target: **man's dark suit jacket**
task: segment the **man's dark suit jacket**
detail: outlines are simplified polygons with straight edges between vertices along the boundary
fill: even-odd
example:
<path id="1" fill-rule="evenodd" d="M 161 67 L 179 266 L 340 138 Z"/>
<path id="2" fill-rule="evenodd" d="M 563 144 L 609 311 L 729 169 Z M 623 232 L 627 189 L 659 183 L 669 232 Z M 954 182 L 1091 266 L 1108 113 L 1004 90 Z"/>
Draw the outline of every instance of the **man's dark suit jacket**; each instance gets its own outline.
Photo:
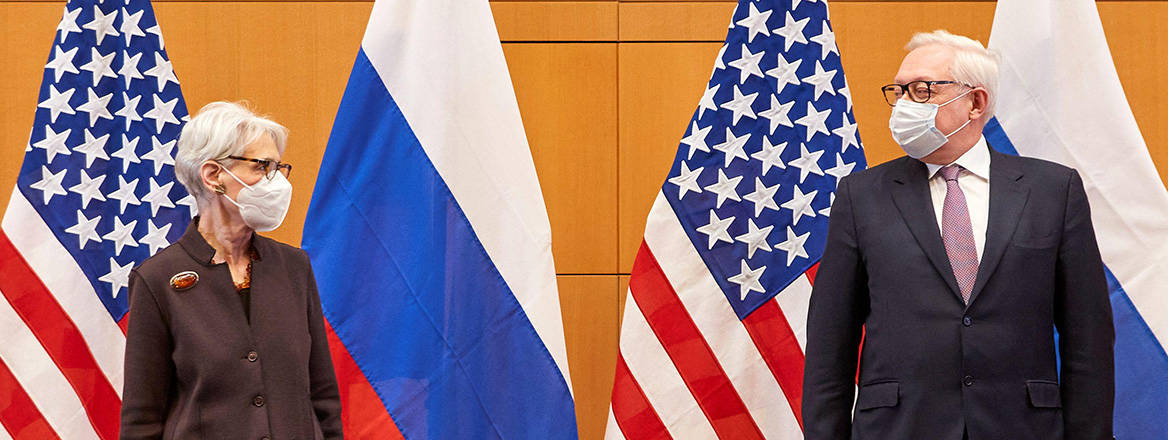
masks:
<path id="1" fill-rule="evenodd" d="M 971 440 L 1078 439 L 1111 439 L 1113 396 L 1113 327 L 1108 291 L 1082 182 L 1077 171 L 1049 162 L 991 152 L 989 212 L 984 251 L 968 308 L 963 303 L 940 234 L 928 187 L 926 165 L 906 156 L 842 179 L 832 209 L 827 242 L 810 302 L 802 408 L 806 440 L 874 439 L 879 440 L 961 440 L 966 429 Z M 853 396 L 858 373 L 859 389 L 853 413 Z M 1061 357 L 1061 375 L 1056 363 L 1056 349 Z M 856 365 L 863 328 L 863 348 Z"/>
<path id="2" fill-rule="evenodd" d="M 341 404 L 323 325 L 320 302 L 308 258 L 303 251 L 254 234 L 253 245 L 260 258 L 253 261 L 249 325 L 226 264 L 211 264 L 214 250 L 197 231 L 197 217 L 179 241 L 157 253 L 130 273 L 130 308 L 127 334 L 121 439 L 163 438 L 168 439 L 341 439 Z M 172 276 L 185 270 L 198 273 L 198 283 L 186 290 L 178 290 L 171 285 Z"/>

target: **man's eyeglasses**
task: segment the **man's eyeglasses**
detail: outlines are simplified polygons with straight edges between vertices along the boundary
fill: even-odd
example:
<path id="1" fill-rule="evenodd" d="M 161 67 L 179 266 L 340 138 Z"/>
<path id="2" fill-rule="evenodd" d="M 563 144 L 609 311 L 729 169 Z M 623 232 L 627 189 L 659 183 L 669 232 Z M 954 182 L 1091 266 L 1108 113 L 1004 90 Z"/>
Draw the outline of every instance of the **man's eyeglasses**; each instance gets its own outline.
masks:
<path id="1" fill-rule="evenodd" d="M 930 81 L 921 80 L 910 82 L 906 84 L 889 84 L 882 87 L 882 91 L 886 101 L 890 106 L 894 106 L 901 97 L 907 94 L 910 100 L 919 103 L 924 103 L 928 102 L 936 91 L 933 86 L 940 85 L 957 84 L 972 88 L 973 86 L 955 81 L 948 80 Z"/>
<path id="2" fill-rule="evenodd" d="M 269 179 L 273 179 L 277 172 L 283 174 L 286 178 L 290 175 L 292 168 L 291 164 L 265 159 L 251 158 L 239 156 L 228 156 L 225 158 L 230 159 L 253 162 L 262 173 Z"/>

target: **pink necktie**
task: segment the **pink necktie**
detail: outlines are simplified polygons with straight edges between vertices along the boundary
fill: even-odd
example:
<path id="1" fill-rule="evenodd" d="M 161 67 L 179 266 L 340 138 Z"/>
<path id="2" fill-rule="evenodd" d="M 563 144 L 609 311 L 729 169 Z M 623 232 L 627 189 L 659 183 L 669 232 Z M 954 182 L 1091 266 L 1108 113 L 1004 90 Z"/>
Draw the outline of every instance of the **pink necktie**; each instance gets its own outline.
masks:
<path id="1" fill-rule="evenodd" d="M 967 202 L 957 180 L 961 167 L 954 165 L 941 168 L 940 173 L 945 180 L 947 189 L 942 212 L 942 239 L 954 273 L 964 303 L 968 304 L 977 273 L 979 264 L 977 254 Z"/>

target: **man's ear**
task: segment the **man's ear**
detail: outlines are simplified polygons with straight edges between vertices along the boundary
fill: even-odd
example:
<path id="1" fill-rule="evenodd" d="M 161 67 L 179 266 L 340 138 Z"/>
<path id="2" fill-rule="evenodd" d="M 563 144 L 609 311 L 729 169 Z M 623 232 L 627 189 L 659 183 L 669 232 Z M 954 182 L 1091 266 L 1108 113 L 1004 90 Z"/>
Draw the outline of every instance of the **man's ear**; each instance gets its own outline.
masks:
<path id="1" fill-rule="evenodd" d="M 215 193 L 215 187 L 221 187 L 220 176 L 222 170 L 221 166 L 214 162 L 210 161 L 205 161 L 200 168 L 200 173 L 202 184 L 207 191 Z"/>
<path id="2" fill-rule="evenodd" d="M 975 120 L 981 118 L 986 112 L 989 101 L 988 92 L 983 88 L 978 87 L 971 92 L 972 98 L 972 106 L 970 110 L 970 119 Z"/>

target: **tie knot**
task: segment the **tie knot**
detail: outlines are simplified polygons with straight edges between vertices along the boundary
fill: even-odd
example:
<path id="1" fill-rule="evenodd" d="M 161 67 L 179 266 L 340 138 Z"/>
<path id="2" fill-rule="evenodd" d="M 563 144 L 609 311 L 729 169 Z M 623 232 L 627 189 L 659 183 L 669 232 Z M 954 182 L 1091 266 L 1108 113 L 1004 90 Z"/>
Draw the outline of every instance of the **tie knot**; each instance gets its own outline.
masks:
<path id="1" fill-rule="evenodd" d="M 950 165 L 944 167 L 940 169 L 940 173 L 945 180 L 956 180 L 960 171 L 962 168 L 957 165 Z"/>

